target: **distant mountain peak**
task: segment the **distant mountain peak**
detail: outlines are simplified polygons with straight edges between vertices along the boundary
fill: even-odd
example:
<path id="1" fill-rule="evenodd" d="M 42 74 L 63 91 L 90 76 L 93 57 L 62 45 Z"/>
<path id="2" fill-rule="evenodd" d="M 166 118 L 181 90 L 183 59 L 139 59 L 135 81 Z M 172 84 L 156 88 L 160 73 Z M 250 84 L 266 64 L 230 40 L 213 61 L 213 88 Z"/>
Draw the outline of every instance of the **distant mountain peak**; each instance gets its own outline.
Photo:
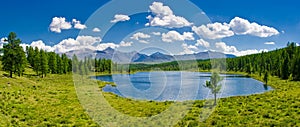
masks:
<path id="1" fill-rule="evenodd" d="M 99 58 L 112 59 L 113 61 L 122 63 L 123 62 L 128 62 L 129 60 L 133 62 L 168 62 L 176 60 L 191 60 L 198 59 L 196 60 L 205 59 L 224 58 L 224 57 L 229 58 L 233 58 L 237 56 L 230 54 L 225 54 L 220 52 L 212 51 L 209 50 L 204 52 L 200 52 L 192 54 L 176 55 L 171 55 L 162 53 L 158 51 L 150 55 L 148 55 L 138 52 L 134 51 L 130 52 L 124 52 L 118 51 L 110 47 L 109 47 L 104 50 L 100 51 L 101 50 L 91 52 L 86 50 L 71 51 L 66 54 L 71 57 L 72 57 L 73 54 L 77 54 L 78 58 L 84 58 L 85 56 L 89 56 L 96 55 L 95 57 L 99 59 Z"/>
<path id="2" fill-rule="evenodd" d="M 102 51 L 114 51 L 114 49 L 110 47 L 107 48 Z"/>
<path id="3" fill-rule="evenodd" d="M 166 55 L 160 52 L 156 52 L 151 55 Z"/>
<path id="4" fill-rule="evenodd" d="M 104 50 L 103 51 L 103 52 L 110 53 L 114 53 L 115 51 L 113 48 L 109 47 Z"/>

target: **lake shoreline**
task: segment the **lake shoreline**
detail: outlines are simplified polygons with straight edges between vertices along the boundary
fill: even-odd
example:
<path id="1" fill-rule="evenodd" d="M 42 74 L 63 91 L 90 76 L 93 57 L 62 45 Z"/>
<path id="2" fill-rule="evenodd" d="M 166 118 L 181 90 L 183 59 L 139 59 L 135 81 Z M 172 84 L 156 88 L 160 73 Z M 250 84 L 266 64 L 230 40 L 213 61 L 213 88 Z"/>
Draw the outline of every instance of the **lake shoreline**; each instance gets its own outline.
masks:
<path id="1" fill-rule="evenodd" d="M 249 96 L 257 94 L 262 94 L 266 92 L 268 92 L 274 90 L 273 87 L 267 86 L 268 87 L 266 91 L 261 91 L 250 93 L 238 93 L 241 95 L 233 95 L 226 93 L 220 96 L 219 99 L 224 98 L 232 97 L 237 96 Z M 116 89 L 117 84 L 116 84 L 113 82 L 107 81 L 104 82 L 109 82 L 105 86 L 100 89 L 104 92 L 105 92 L 113 94 L 123 98 L 135 99 L 136 98 L 130 97 L 132 98 L 122 96 L 122 95 L 115 92 L 104 90 L 102 89 L 105 88 L 112 89 Z M 248 75 L 246 75 L 243 73 L 235 73 L 231 72 L 223 73 L 225 72 L 221 73 L 224 74 L 228 75 L 224 77 L 229 78 L 247 78 L 256 80 L 260 82 L 262 81 L 255 79 Z M 148 101 L 156 101 L 160 102 L 167 101 L 178 101 L 182 102 L 186 101 L 203 100 L 207 100 L 208 98 L 197 99 L 195 98 L 196 99 L 178 100 L 158 100 L 140 99 L 136 99 L 138 102 L 139 100 Z M 192 72 L 190 71 L 145 71 L 142 73 L 153 72 Z M 89 77 L 98 81 L 103 81 L 95 78 L 98 76 L 91 76 Z M 103 74 L 99 76 L 110 76 L 113 74 Z M 204 78 L 208 78 L 211 76 L 200 76 L 200 77 Z M 208 72 L 200 72 L 198 73 L 211 74 Z M 112 84 L 110 83 L 114 83 L 114 85 L 115 86 L 106 86 Z M 136 72 L 135 75 L 136 73 L 140 73 L 140 72 Z M 233 75 L 234 76 L 229 76 L 229 75 Z M 129 74 L 125 74 L 123 75 L 127 75 Z M 134 74 L 130 74 L 130 75 L 134 75 Z M 245 79 L 240 79 L 243 80 Z M 122 75 L 121 73 L 120 75 Z"/>

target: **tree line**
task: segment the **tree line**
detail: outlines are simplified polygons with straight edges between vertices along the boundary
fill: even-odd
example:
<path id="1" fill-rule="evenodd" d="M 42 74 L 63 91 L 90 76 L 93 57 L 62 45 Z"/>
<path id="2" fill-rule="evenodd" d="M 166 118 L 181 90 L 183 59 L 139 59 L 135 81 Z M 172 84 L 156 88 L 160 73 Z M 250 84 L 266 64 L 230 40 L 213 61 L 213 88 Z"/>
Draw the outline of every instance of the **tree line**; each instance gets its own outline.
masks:
<path id="1" fill-rule="evenodd" d="M 38 75 L 42 77 L 46 76 L 48 73 L 55 74 L 66 74 L 72 71 L 72 60 L 68 58 L 66 54 L 64 54 L 60 55 L 53 52 L 47 52 L 41 49 L 31 47 L 27 46 L 26 49 L 27 60 L 30 66 L 36 73 Z"/>
<path id="2" fill-rule="evenodd" d="M 245 72 L 249 74 L 256 73 L 264 77 L 266 83 L 269 75 L 276 76 L 286 80 L 288 79 L 298 81 L 300 81 L 300 47 L 295 45 L 297 44 L 293 42 L 287 44 L 287 47 L 268 52 L 261 52 L 263 53 L 249 55 L 235 58 L 228 58 L 225 60 L 221 59 L 205 60 L 197 60 L 197 66 L 193 65 L 191 61 L 175 61 L 166 63 L 156 64 L 130 64 L 129 67 L 128 72 L 137 71 L 148 71 L 155 70 L 155 68 L 166 71 L 189 70 L 197 68 L 199 72 L 200 71 L 209 71 L 214 68 L 219 68 L 223 71 Z"/>
<path id="3" fill-rule="evenodd" d="M 17 38 L 17 35 L 12 31 L 8 36 L 7 40 L 4 40 L 8 43 L 4 45 L 3 50 L 3 55 L 1 59 L 3 67 L 2 68 L 3 70 L 9 72 L 9 77 L 12 77 L 14 73 L 19 76 L 23 75 L 26 67 L 32 68 L 36 75 L 43 77 L 47 76 L 47 74 L 66 74 L 72 72 L 82 75 L 86 75 L 92 72 L 111 73 L 111 67 L 113 63 L 112 60 L 106 59 L 94 59 L 86 57 L 80 61 L 75 54 L 72 58 L 73 59 L 69 59 L 66 54 L 57 54 L 54 52 L 47 52 L 43 50 L 36 47 L 27 46 L 25 52 L 20 44 L 21 40 Z"/>
<path id="4" fill-rule="evenodd" d="M 113 63 L 112 60 L 108 59 L 93 59 L 89 57 L 85 57 L 84 59 L 80 60 L 79 61 L 78 57 L 74 54 L 72 58 L 72 63 L 73 67 L 72 68 L 74 73 L 82 75 L 87 75 L 91 72 L 95 72 L 106 73 L 110 74 L 113 71 L 111 71 Z"/>
<path id="5" fill-rule="evenodd" d="M 45 77 L 48 73 L 55 74 L 64 74 L 68 73 L 72 71 L 72 60 L 68 58 L 66 54 L 64 54 L 60 55 L 53 52 L 46 52 L 45 50 L 39 49 L 36 46 L 35 48 L 28 46 L 26 48 L 26 53 L 23 49 L 21 45 L 20 47 L 21 40 L 17 38 L 17 35 L 13 32 L 11 32 L 8 36 L 7 40 L 4 40 L 8 43 L 3 46 L 3 55 L 1 60 L 3 65 L 2 69 L 5 71 L 9 72 L 9 77 L 13 77 L 13 74 L 17 74 L 18 76 L 22 76 L 24 73 L 26 67 L 31 68 L 35 71 L 36 75 L 43 77 Z"/>
<path id="6" fill-rule="evenodd" d="M 295 45 L 297 44 L 292 42 L 293 43 L 288 43 L 286 48 L 274 50 L 274 51 L 267 52 L 263 52 L 259 54 L 244 56 L 236 58 L 230 58 L 226 60 L 227 64 L 227 70 L 230 71 L 238 71 L 245 72 L 249 74 L 253 73 L 257 73 L 261 76 L 263 74 L 265 78 L 268 75 L 277 76 L 281 78 L 282 79 L 289 79 L 293 80 L 300 81 L 300 47 Z"/>

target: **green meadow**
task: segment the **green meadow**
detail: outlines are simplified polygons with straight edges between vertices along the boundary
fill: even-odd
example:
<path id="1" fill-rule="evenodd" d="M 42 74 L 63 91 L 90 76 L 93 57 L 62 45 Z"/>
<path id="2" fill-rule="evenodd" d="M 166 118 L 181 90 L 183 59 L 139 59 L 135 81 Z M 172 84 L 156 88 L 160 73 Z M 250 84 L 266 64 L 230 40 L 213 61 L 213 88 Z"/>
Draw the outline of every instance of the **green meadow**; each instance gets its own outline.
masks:
<path id="1" fill-rule="evenodd" d="M 0 126 L 88 126 L 99 126 L 87 113 L 85 109 L 81 105 L 77 97 L 72 75 L 71 74 L 63 75 L 50 74 L 43 78 L 36 77 L 31 69 L 27 69 L 23 77 L 6 78 L 7 73 L 0 70 Z M 274 88 L 275 90 L 261 94 L 246 96 L 239 96 L 219 99 L 218 104 L 211 115 L 201 123 L 200 119 L 200 114 L 204 105 L 204 101 L 195 101 L 185 117 L 178 122 L 175 126 L 262 126 L 300 126 L 300 82 L 282 80 L 276 77 L 270 77 L 268 84 Z M 137 117 L 149 117 L 160 113 L 167 109 L 173 102 L 138 101 L 122 97 L 109 93 L 103 93 L 105 98 L 115 109 L 124 114 Z M 262 77 L 255 74 L 250 76 L 258 80 L 262 80 Z M 97 81 L 100 89 L 107 83 Z M 96 82 L 88 78 L 87 81 Z M 138 126 L 144 126 L 141 122 Z"/>

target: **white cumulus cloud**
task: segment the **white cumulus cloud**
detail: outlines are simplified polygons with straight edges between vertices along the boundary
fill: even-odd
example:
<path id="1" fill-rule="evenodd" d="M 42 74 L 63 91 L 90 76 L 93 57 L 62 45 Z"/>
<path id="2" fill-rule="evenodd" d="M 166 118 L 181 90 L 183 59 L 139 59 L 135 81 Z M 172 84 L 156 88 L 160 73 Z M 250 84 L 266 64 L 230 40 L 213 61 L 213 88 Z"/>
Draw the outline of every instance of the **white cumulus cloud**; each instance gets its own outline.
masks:
<path id="1" fill-rule="evenodd" d="M 238 50 L 237 49 L 235 46 L 231 46 L 225 45 L 227 44 L 223 42 L 219 42 L 215 44 L 215 45 L 219 52 L 222 52 L 228 54 L 232 54 L 238 56 L 243 56 L 253 54 L 264 52 L 268 52 L 268 50 L 266 49 L 256 50 L 258 49 L 252 49 L 240 51 Z"/>
<path id="2" fill-rule="evenodd" d="M 48 46 L 41 40 L 36 40 L 38 41 L 34 41 L 30 44 L 27 44 L 23 43 L 19 45 L 25 50 L 23 51 L 26 51 L 26 47 L 29 46 L 33 47 L 33 48 L 37 47 L 39 49 L 46 50 L 44 51 L 50 52 L 54 51 L 54 48 L 50 46 Z"/>
<path id="3" fill-rule="evenodd" d="M 221 39 L 226 37 L 230 37 L 236 35 L 250 35 L 260 37 L 268 37 L 280 34 L 275 28 L 263 25 L 260 25 L 254 22 L 252 23 L 251 24 L 248 20 L 237 17 L 236 17 L 229 22 L 231 23 L 221 23 L 215 22 L 217 23 L 212 23 L 205 25 L 198 26 L 193 26 L 192 29 L 196 34 L 203 37 L 203 38 L 215 40 L 213 39 Z"/>
<path id="4" fill-rule="evenodd" d="M 31 45 L 23 43 L 22 43 L 19 45 L 24 49 L 22 50 L 26 51 L 26 47 Z"/>
<path id="5" fill-rule="evenodd" d="M 127 15 L 119 14 L 117 14 L 115 15 L 113 20 L 111 20 L 112 23 L 123 22 L 121 21 L 126 21 L 130 20 L 130 17 Z"/>
<path id="6" fill-rule="evenodd" d="M 275 42 L 266 42 L 263 44 L 270 45 L 275 45 Z"/>
<path id="7" fill-rule="evenodd" d="M 164 6 L 163 3 L 159 2 L 153 2 L 151 6 L 150 4 L 150 8 L 149 6 L 151 12 L 155 15 L 154 17 L 150 16 L 147 17 L 148 20 L 149 18 L 149 23 L 146 24 L 146 26 L 160 26 L 170 28 L 180 28 L 190 26 L 193 24 L 191 23 L 183 17 L 174 15 L 174 14 L 170 7 L 168 6 Z"/>
<path id="8" fill-rule="evenodd" d="M 145 40 L 139 40 L 140 43 L 142 43 L 146 44 L 151 43 L 149 41 Z"/>
<path id="9" fill-rule="evenodd" d="M 75 19 L 73 19 L 72 22 L 74 24 L 74 28 L 77 29 L 78 29 L 82 30 L 87 28 L 87 26 L 83 24 L 81 24 L 81 22 Z"/>
<path id="10" fill-rule="evenodd" d="M 50 31 L 57 33 L 61 33 L 61 30 L 65 30 L 73 28 L 72 27 L 71 23 L 66 21 L 66 18 L 62 17 L 54 17 L 52 20 L 52 21 L 49 27 L 50 29 Z"/>
<path id="11" fill-rule="evenodd" d="M 99 37 L 87 36 L 79 36 L 76 38 L 76 42 L 77 40 L 80 44 L 81 45 L 93 45 L 95 43 L 99 42 L 99 43 L 103 40 Z"/>
<path id="12" fill-rule="evenodd" d="M 127 47 L 132 46 L 133 42 L 129 42 L 121 41 L 119 45 L 123 47 Z"/>
<path id="13" fill-rule="evenodd" d="M 87 36 L 78 36 L 76 39 L 70 38 L 62 40 L 61 42 L 54 46 L 53 45 L 53 50 L 58 53 L 65 53 L 74 50 L 86 49 L 95 50 L 103 50 L 109 47 L 114 48 L 120 47 L 119 46 L 119 45 L 112 43 L 104 43 L 100 42 L 103 40 L 99 37 Z"/>
<path id="14" fill-rule="evenodd" d="M 164 42 L 168 42 L 181 41 L 189 40 L 193 40 L 195 39 L 193 35 L 193 33 L 189 32 L 184 32 L 182 35 L 176 31 L 170 31 L 167 33 L 163 33 L 162 35 L 162 39 Z"/>
<path id="15" fill-rule="evenodd" d="M 0 39 L 0 43 L 6 43 L 7 37 L 4 37 Z"/>
<path id="16" fill-rule="evenodd" d="M 108 48 L 110 48 L 114 49 L 119 47 L 120 46 L 114 43 L 101 43 L 98 45 L 93 49 L 91 50 L 100 50 L 100 51 L 104 50 Z"/>
<path id="17" fill-rule="evenodd" d="M 264 25 L 260 25 L 254 22 L 252 23 L 251 24 L 248 20 L 240 18 L 241 17 L 234 17 L 236 18 L 232 19 L 230 23 L 229 23 L 232 30 L 238 35 L 251 35 L 261 37 L 268 37 L 272 36 L 277 35 L 279 34 L 278 30 L 274 29 L 276 28 L 266 26 Z"/>
<path id="18" fill-rule="evenodd" d="M 130 38 L 134 40 L 136 40 L 140 42 L 141 43 L 146 43 L 146 44 L 150 42 L 145 39 L 148 39 L 152 37 L 148 34 L 143 33 L 139 32 L 134 34 L 130 37 Z"/>
<path id="19" fill-rule="evenodd" d="M 193 54 L 197 52 L 194 50 L 198 50 L 198 48 L 197 47 L 193 45 L 189 45 L 185 43 L 182 44 L 183 52 L 178 53 L 182 55 L 187 54 Z"/>
<path id="20" fill-rule="evenodd" d="M 37 47 L 40 49 L 41 49 L 45 50 L 49 52 L 53 51 L 57 53 L 64 53 L 75 50 L 85 49 L 89 49 L 94 51 L 99 50 L 104 50 L 109 47 L 114 49 L 119 47 L 120 45 L 112 43 L 104 43 L 100 42 L 103 40 L 99 37 L 87 36 L 78 36 L 76 39 L 72 38 L 65 39 L 61 41 L 57 44 L 53 46 L 49 46 L 45 44 L 42 40 L 34 41 L 30 44 L 23 44 L 25 43 L 20 44 L 23 48 L 25 51 L 26 47 L 26 46 Z M 129 45 L 129 43 L 125 44 L 128 45 Z"/>
<path id="21" fill-rule="evenodd" d="M 145 39 L 151 38 L 151 36 L 147 34 L 139 32 L 134 34 L 133 35 L 133 36 L 129 38 L 136 40 Z"/>
<path id="22" fill-rule="evenodd" d="M 6 43 L 5 39 L 6 41 L 7 39 L 8 38 L 4 37 L 2 39 L 1 37 L 0 44 L 0 49 L 3 48 L 5 42 Z"/>
<path id="23" fill-rule="evenodd" d="M 210 47 L 210 43 L 202 39 L 197 40 L 197 43 L 194 45 L 197 46 L 202 46 L 206 48 Z"/>
<path id="24" fill-rule="evenodd" d="M 44 45 L 46 44 L 41 40 L 37 40 L 39 41 L 34 41 L 29 45 L 32 47 L 36 47 L 43 50 L 50 52 L 54 50 L 53 49 L 51 46 Z"/>
<path id="25" fill-rule="evenodd" d="M 156 36 L 160 36 L 162 34 L 159 32 L 152 32 L 152 34 Z"/>
<path id="26" fill-rule="evenodd" d="M 222 23 L 214 23 L 212 24 L 202 25 L 198 27 L 194 26 L 193 25 L 192 30 L 198 35 L 204 37 L 202 38 L 211 39 L 221 39 L 227 37 L 233 36 L 234 34 L 234 32 L 230 30 L 230 26 L 226 23 L 220 24 Z"/>
<path id="27" fill-rule="evenodd" d="M 234 53 L 238 52 L 238 51 L 235 46 L 227 46 L 226 43 L 222 42 L 219 42 L 215 44 L 217 49 L 221 49 L 219 50 L 225 53 Z"/>
<path id="28" fill-rule="evenodd" d="M 93 31 L 94 32 L 98 32 L 102 31 L 98 28 L 93 28 L 92 32 Z"/>

